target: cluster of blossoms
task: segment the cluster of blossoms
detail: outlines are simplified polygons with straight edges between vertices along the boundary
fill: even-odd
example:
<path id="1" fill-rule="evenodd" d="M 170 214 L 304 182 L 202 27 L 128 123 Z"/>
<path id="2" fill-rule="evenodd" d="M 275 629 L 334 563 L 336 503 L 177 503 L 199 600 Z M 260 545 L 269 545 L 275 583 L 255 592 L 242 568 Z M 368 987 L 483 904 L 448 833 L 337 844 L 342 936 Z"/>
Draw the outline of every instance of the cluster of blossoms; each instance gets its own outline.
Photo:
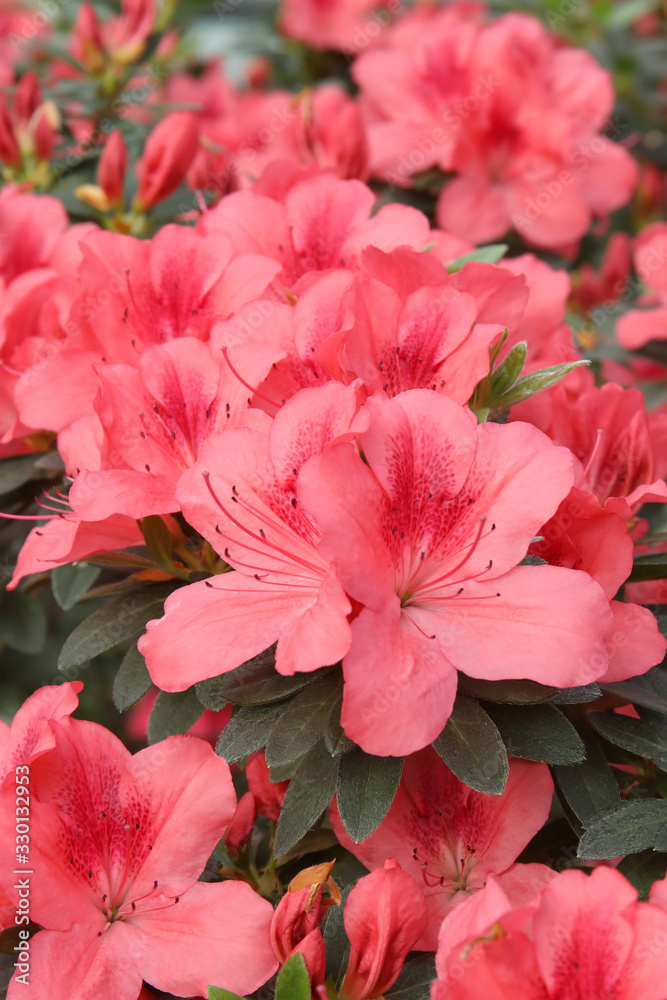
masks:
<path id="1" fill-rule="evenodd" d="M 617 851 L 593 847 L 573 871 L 533 847 L 556 807 L 584 837 L 608 811 L 660 805 L 666 736 L 665 637 L 654 609 L 666 603 L 663 516 L 667 495 L 667 406 L 649 406 L 637 384 L 665 382 L 659 341 L 667 339 L 667 225 L 652 220 L 635 238 L 615 232 L 598 269 L 585 261 L 573 277 L 536 254 L 545 247 L 566 262 L 632 198 L 641 171 L 611 123 L 612 74 L 529 16 L 492 16 L 483 4 L 286 0 L 278 16 L 284 35 L 349 57 L 348 84 L 320 80 L 300 94 L 272 87 L 269 60 L 253 60 L 243 89 L 214 60 L 192 71 L 168 27 L 168 4 L 125 0 L 113 18 L 82 2 L 59 60 L 40 50 L 53 25 L 25 29 L 26 8 L 0 17 L 0 473 L 6 530 L 15 531 L 9 599 L 40 593 L 70 570 L 74 599 L 119 598 L 127 635 L 103 605 L 66 640 L 59 665 L 78 667 L 128 640 L 113 696 L 119 709 L 135 706 L 127 741 L 151 744 L 133 754 L 103 725 L 73 717 L 83 685 L 73 680 L 41 687 L 0 730 L 0 938 L 18 957 L 7 997 L 64 1000 L 148 1000 L 156 994 L 230 1000 L 275 980 L 277 1000 L 392 1000 L 394 988 L 434 1000 L 667 1000 L 667 878 L 641 895 L 616 867 L 623 856 L 664 844 L 667 815 L 646 811 L 655 839 Z M 598 342 L 585 323 L 598 312 L 619 317 L 613 353 L 585 356 Z M 587 794 L 568 797 L 567 773 L 578 768 Z M 592 732 L 628 752 L 607 761 Z M 554 746 L 538 747 L 541 720 L 555 726 Z M 60 188 L 62 177 L 81 168 L 81 183 Z M 477 247 L 509 234 L 512 245 Z M 23 66 L 28 45 L 38 71 Z"/>

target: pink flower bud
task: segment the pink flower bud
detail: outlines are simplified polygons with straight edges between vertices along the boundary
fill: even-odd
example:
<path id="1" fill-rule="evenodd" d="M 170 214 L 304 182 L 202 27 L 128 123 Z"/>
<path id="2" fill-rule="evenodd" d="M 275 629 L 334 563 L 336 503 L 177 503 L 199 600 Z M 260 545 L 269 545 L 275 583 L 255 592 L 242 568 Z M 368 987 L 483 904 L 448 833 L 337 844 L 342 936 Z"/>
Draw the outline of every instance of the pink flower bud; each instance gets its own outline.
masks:
<path id="1" fill-rule="evenodd" d="M 167 116 L 153 131 L 147 140 L 143 157 L 137 162 L 136 171 L 140 183 L 137 195 L 137 203 L 143 209 L 147 209 L 166 198 L 176 190 L 185 176 L 198 148 L 199 131 L 196 118 L 189 112 L 176 112 Z"/>
<path id="2" fill-rule="evenodd" d="M 98 164 L 97 173 L 98 183 L 105 193 L 111 205 L 122 205 L 125 174 L 127 170 L 128 158 L 126 146 L 120 131 L 115 129 L 107 139 Z"/>

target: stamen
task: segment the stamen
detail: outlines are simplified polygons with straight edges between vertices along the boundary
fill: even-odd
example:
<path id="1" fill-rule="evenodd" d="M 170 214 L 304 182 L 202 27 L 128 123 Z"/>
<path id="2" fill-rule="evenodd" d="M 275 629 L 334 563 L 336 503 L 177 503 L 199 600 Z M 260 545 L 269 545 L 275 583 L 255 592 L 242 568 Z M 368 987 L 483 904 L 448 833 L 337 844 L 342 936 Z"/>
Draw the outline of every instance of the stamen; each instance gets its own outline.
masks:
<path id="1" fill-rule="evenodd" d="M 282 404 L 277 403 L 259 391 L 245 380 L 243 378 L 238 372 L 232 364 L 228 355 L 228 347 L 223 347 L 222 352 L 223 356 L 231 372 L 243 386 L 250 390 L 254 395 L 280 410 Z"/>

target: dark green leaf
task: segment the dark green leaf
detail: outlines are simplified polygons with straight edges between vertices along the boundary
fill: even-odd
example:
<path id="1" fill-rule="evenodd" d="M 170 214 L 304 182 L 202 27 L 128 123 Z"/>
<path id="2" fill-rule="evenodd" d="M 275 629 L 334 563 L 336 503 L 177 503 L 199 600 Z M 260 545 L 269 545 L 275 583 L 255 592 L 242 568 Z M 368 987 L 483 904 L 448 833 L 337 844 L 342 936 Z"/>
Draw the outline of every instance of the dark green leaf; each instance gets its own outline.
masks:
<path id="1" fill-rule="evenodd" d="M 527 707 L 518 707 L 507 705 L 485 706 L 499 730 L 507 751 L 511 755 L 552 764 L 576 764 L 585 758 L 585 747 L 576 730 L 556 706 L 540 704 Z"/>
<path id="2" fill-rule="evenodd" d="M 541 703 L 551 700 L 558 692 L 557 688 L 549 687 L 527 680 L 513 680 L 493 681 L 481 680 L 459 673 L 459 691 L 465 694 L 469 694 L 482 700 L 500 704 L 528 705 Z"/>
<path id="3" fill-rule="evenodd" d="M 583 859 L 607 859 L 625 855 L 636 854 L 653 847 L 660 831 L 667 823 L 667 800 L 634 800 L 623 804 L 617 808 L 598 815 L 590 824 L 579 842 L 578 856 Z"/>
<path id="4" fill-rule="evenodd" d="M 471 262 L 495 263 L 504 257 L 508 249 L 508 245 L 504 244 L 491 244 L 486 246 L 480 247 L 474 251 L 460 256 L 447 264 L 447 270 L 450 274 L 460 271 L 465 264 Z"/>
<path id="5" fill-rule="evenodd" d="M 611 769 L 598 744 L 593 739 L 586 742 L 586 758 L 583 762 L 568 766 L 554 766 L 552 770 L 554 778 L 561 793 L 578 819 L 585 825 L 599 812 L 615 808 L 620 804 L 618 785 Z"/>
<path id="6" fill-rule="evenodd" d="M 452 713 L 442 733 L 433 743 L 434 748 L 442 759 L 460 780 L 476 790 L 491 794 L 501 794 L 508 776 L 508 765 L 507 754 L 497 727 L 477 701 L 460 694 L 456 698 Z"/>
<path id="7" fill-rule="evenodd" d="M 279 857 L 287 853 L 318 821 L 324 811 L 329 805 L 335 793 L 340 757 L 332 758 L 322 743 L 318 743 L 306 756 L 299 766 L 287 790 L 277 825 L 274 847 L 274 856 Z"/>
<path id="8" fill-rule="evenodd" d="M 287 763 L 270 769 L 270 781 L 273 783 L 281 782 L 292 778 L 300 765 L 307 755 L 305 752 L 301 757 Z"/>
<path id="9" fill-rule="evenodd" d="M 157 697 L 148 722 L 148 743 L 153 744 L 173 735 L 183 734 L 187 732 L 201 716 L 203 709 L 194 689 L 190 687 L 187 691 L 173 693 L 160 691 Z"/>
<path id="10" fill-rule="evenodd" d="M 667 873 L 667 854 L 650 849 L 637 854 L 629 855 L 622 860 L 617 870 L 625 876 L 638 891 L 640 900 L 647 901 L 652 886 L 655 882 L 663 879 Z"/>
<path id="11" fill-rule="evenodd" d="M 239 996 L 239 995 L 218 987 L 209 986 L 207 992 L 208 1000 L 244 1000 L 246 999 Z"/>
<path id="12" fill-rule="evenodd" d="M 332 756 L 337 756 L 348 752 L 355 746 L 354 742 L 347 737 L 342 728 L 340 721 L 342 706 L 342 688 L 338 695 L 333 699 L 328 713 L 326 725 L 323 736 L 326 748 Z"/>
<path id="13" fill-rule="evenodd" d="M 346 830 L 355 843 L 359 843 L 374 831 L 387 814 L 396 793 L 402 771 L 403 761 L 401 757 L 380 757 L 368 755 L 357 747 L 341 759 L 337 788 L 337 802 L 340 815 Z"/>
<path id="14" fill-rule="evenodd" d="M 124 712 L 133 705 L 148 692 L 152 684 L 151 678 L 146 666 L 145 660 L 134 644 L 128 651 L 124 657 L 115 678 L 113 688 L 113 701 L 115 706 L 120 712 Z"/>
<path id="15" fill-rule="evenodd" d="M 512 387 L 520 376 L 525 362 L 527 351 L 527 343 L 523 341 L 515 345 L 491 376 L 491 407 L 493 408 L 495 398 L 500 397 Z"/>
<path id="16" fill-rule="evenodd" d="M 340 989 L 348 965 L 350 949 L 350 943 L 345 932 L 343 916 L 345 903 L 354 886 L 353 884 L 348 884 L 341 891 L 341 904 L 329 907 L 322 929 L 326 952 L 326 975 L 331 976 L 337 988 Z"/>
<path id="17" fill-rule="evenodd" d="M 393 987 L 387 992 L 387 1000 L 430 1000 L 430 986 L 436 978 L 435 955 L 426 953 L 406 962 L 401 973 Z"/>
<path id="18" fill-rule="evenodd" d="M 17 456 L 0 461 L 0 495 L 4 495 L 12 492 L 32 480 L 38 480 L 46 475 L 36 467 L 35 455 Z"/>
<path id="19" fill-rule="evenodd" d="M 30 654 L 39 653 L 42 649 L 46 640 L 47 626 L 46 614 L 42 603 L 35 597 L 21 590 L 2 592 L 0 611 L 0 644 L 5 644 L 22 653 Z"/>
<path id="20" fill-rule="evenodd" d="M 632 571 L 627 580 L 628 583 L 658 580 L 667 578 L 667 563 L 663 561 L 658 562 L 642 561 L 638 561 L 634 563 Z"/>
<path id="21" fill-rule="evenodd" d="M 82 562 L 80 563 L 71 563 L 54 568 L 51 575 L 52 590 L 56 601 L 63 610 L 70 610 L 91 587 L 101 572 L 101 568 Z"/>
<path id="22" fill-rule="evenodd" d="M 264 746 L 273 726 L 284 710 L 286 702 L 262 706 L 245 706 L 235 713 L 221 734 L 216 747 L 216 753 L 231 763 L 239 760 Z"/>
<path id="23" fill-rule="evenodd" d="M 220 711 L 227 703 L 227 699 L 222 692 L 221 677 L 215 677 L 196 683 L 195 688 L 198 697 L 203 706 L 213 711 Z"/>
<path id="24" fill-rule="evenodd" d="M 225 674 L 220 678 L 221 686 L 221 695 L 227 701 L 241 705 L 258 705 L 277 701 L 301 690 L 319 678 L 326 671 L 319 671 L 283 676 L 275 671 L 275 648 L 271 647 L 235 670 Z"/>
<path id="25" fill-rule="evenodd" d="M 604 689 L 608 690 L 637 705 L 667 713 L 667 672 L 657 665 L 643 675 L 625 681 L 601 685 Z"/>
<path id="26" fill-rule="evenodd" d="M 279 727 L 274 727 L 266 742 L 266 760 L 270 767 L 281 765 L 297 758 L 312 748 L 322 737 L 326 724 L 332 701 L 337 695 L 343 684 L 342 674 L 336 671 L 326 674 L 297 694 L 286 707 Z"/>
<path id="27" fill-rule="evenodd" d="M 654 760 L 663 770 L 667 765 L 667 730 L 659 728 L 646 720 L 642 720 L 610 712 L 590 712 L 588 719 L 597 732 L 610 742 L 642 757 Z"/>
<path id="28" fill-rule="evenodd" d="M 58 664 L 60 670 L 83 665 L 96 656 L 117 645 L 140 634 L 148 621 L 161 616 L 166 598 L 174 588 L 161 586 L 148 588 L 139 592 L 114 601 L 95 612 L 77 627 L 67 638 L 60 653 Z"/>
<path id="29" fill-rule="evenodd" d="M 592 683 L 585 686 L 561 689 L 550 701 L 551 704 L 560 705 L 571 705 L 586 704 L 594 701 L 600 698 L 602 693 L 598 685 Z"/>
<path id="30" fill-rule="evenodd" d="M 310 1000 L 311 994 L 310 981 L 308 973 L 303 957 L 300 952 L 295 952 L 282 967 L 279 973 L 276 984 L 275 1000 Z"/>
<path id="31" fill-rule="evenodd" d="M 517 404 L 554 385 L 576 368 L 591 363 L 587 361 L 577 361 L 558 365 L 531 373 L 519 379 L 513 387 L 500 397 L 494 400 L 494 408 L 505 409 Z"/>

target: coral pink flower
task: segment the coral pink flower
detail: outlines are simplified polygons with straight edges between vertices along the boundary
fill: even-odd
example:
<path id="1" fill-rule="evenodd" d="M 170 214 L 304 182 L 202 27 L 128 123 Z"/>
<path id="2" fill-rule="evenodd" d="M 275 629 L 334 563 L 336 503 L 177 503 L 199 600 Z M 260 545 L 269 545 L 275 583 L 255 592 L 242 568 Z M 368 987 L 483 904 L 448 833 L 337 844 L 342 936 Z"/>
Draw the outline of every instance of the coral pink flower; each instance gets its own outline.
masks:
<path id="1" fill-rule="evenodd" d="M 374 248 L 367 248 L 362 255 L 362 266 L 355 283 L 351 322 L 342 341 L 340 361 L 348 379 L 360 377 L 370 394 L 380 389 L 392 396 L 409 389 L 424 388 L 435 390 L 463 404 L 467 402 L 477 384 L 489 371 L 488 347 L 521 312 L 526 296 L 524 282 L 490 265 L 467 265 L 461 273 L 449 276 L 443 266 L 431 256 L 402 247 L 388 254 Z M 490 322 L 495 307 L 497 319 Z"/>
<path id="2" fill-rule="evenodd" d="M 276 416 L 267 435 L 255 430 L 237 429 L 209 438 L 195 466 L 181 478 L 177 494 L 184 516 L 235 570 L 180 589 L 166 601 L 164 618 L 149 622 L 139 644 L 154 682 L 163 690 L 184 690 L 194 682 L 231 670 L 277 641 L 276 668 L 286 675 L 337 663 L 349 648 L 350 628 L 347 617 L 352 607 L 325 559 L 318 552 L 319 532 L 308 510 L 299 499 L 299 474 L 305 462 L 339 437 L 348 436 L 359 406 L 357 388 L 332 383 L 297 393 Z"/>
<path id="3" fill-rule="evenodd" d="M 75 479 L 69 497 L 74 513 L 86 520 L 99 520 L 118 514 L 136 518 L 179 511 L 176 488 L 181 475 L 194 465 L 206 439 L 216 432 L 239 426 L 264 426 L 268 421 L 265 414 L 247 409 L 247 388 L 233 373 L 222 354 L 213 355 L 208 345 L 193 337 L 182 337 L 165 344 L 149 348 L 141 355 L 137 367 L 125 364 L 95 366 L 101 387 L 95 405 L 102 438 L 99 467 L 94 471 L 82 471 Z M 251 382 L 262 382 L 273 360 L 282 354 L 269 348 L 254 351 L 246 348 L 237 360 L 232 347 L 231 356 Z M 68 464 L 77 467 L 83 462 L 70 442 Z"/>
<path id="4" fill-rule="evenodd" d="M 610 382 L 600 388 L 591 387 L 582 392 L 575 401 L 571 400 L 565 387 L 555 386 L 550 392 L 536 396 L 517 407 L 511 419 L 526 420 L 538 427 L 554 441 L 569 448 L 575 457 L 575 482 L 580 489 L 592 492 L 604 507 L 630 519 L 643 502 L 667 500 L 667 488 L 663 480 L 667 470 L 667 457 L 661 447 L 667 416 L 661 416 L 649 422 L 644 395 L 637 389 L 625 389 Z"/>
<path id="5" fill-rule="evenodd" d="M 387 251 L 404 244 L 421 251 L 429 241 L 430 229 L 426 216 L 409 206 L 394 204 L 385 205 L 371 218 L 375 197 L 372 191 L 359 181 L 344 181 L 327 172 L 312 172 L 312 176 L 289 172 L 291 164 L 275 163 L 256 189 L 229 195 L 202 218 L 200 226 L 207 233 L 225 233 L 237 253 L 255 252 L 269 256 L 281 263 L 282 271 L 274 283 L 276 293 L 283 297 L 285 289 L 293 289 L 300 278 L 313 272 L 342 268 L 356 268 L 362 249 L 369 245 Z M 277 189 L 277 181 L 287 172 L 293 181 L 287 189 Z"/>
<path id="6" fill-rule="evenodd" d="M 347 834 L 334 804 L 329 815 L 339 841 L 370 869 L 380 868 L 387 856 L 393 856 L 415 880 L 424 894 L 429 922 L 416 947 L 436 951 L 439 927 L 448 912 L 484 887 L 491 874 L 497 876 L 499 883 L 515 904 L 533 897 L 555 873 L 542 864 L 515 864 L 516 858 L 547 820 L 552 802 L 553 784 L 546 765 L 512 759 L 507 783 L 501 795 L 487 795 L 473 790 L 457 779 L 430 747 L 406 758 L 398 791 L 387 816 L 373 834 L 356 845 Z"/>
<path id="7" fill-rule="evenodd" d="M 456 670 L 487 679 L 522 677 L 560 686 L 583 684 L 604 673 L 594 656 L 612 621 L 603 590 L 584 573 L 547 566 L 518 566 L 540 526 L 551 515 L 572 484 L 571 456 L 528 425 L 477 424 L 473 415 L 439 394 L 418 388 L 391 399 L 376 396 L 365 405 L 371 424 L 358 438 L 364 461 L 351 443 L 335 443 L 301 470 L 297 499 L 311 512 L 323 536 L 318 549 L 331 563 L 344 589 L 362 608 L 352 623 L 352 646 L 343 661 L 345 683 L 341 723 L 348 736 L 370 753 L 402 755 L 423 748 L 440 733 L 450 714 L 456 691 Z"/>
<path id="8" fill-rule="evenodd" d="M 44 928 L 30 942 L 30 977 L 35 997 L 91 999 L 111 985 L 118 1000 L 136 1000 L 144 980 L 157 988 L 182 996 L 205 995 L 209 984 L 217 984 L 236 992 L 252 992 L 269 978 L 276 966 L 269 942 L 270 904 L 241 882 L 200 883 L 196 880 L 234 812 L 235 797 L 228 767 L 207 744 L 190 736 L 172 737 L 132 756 L 110 732 L 93 723 L 62 719 L 52 725 L 56 747 L 32 765 L 31 859 L 35 873 L 31 889 L 31 916 Z M 19 997 L 22 985 L 13 980 L 9 996 Z M 2 878 L 5 890 L 14 875 Z"/>
<path id="9" fill-rule="evenodd" d="M 647 293 L 639 299 L 639 304 L 648 308 L 632 310 L 618 320 L 617 327 L 617 337 L 621 345 L 629 349 L 639 348 L 651 340 L 667 339 L 667 223 L 654 223 L 643 230 L 635 240 L 634 253 L 635 269 L 640 280 L 647 289 Z"/>
<path id="10" fill-rule="evenodd" d="M 570 288 L 570 280 L 567 271 L 554 269 L 531 254 L 525 254 L 518 257 L 501 260 L 499 267 L 525 279 L 528 291 L 527 302 L 519 324 L 514 328 L 508 328 L 508 336 L 501 353 L 501 359 L 517 342 L 526 341 L 527 353 L 523 371 L 528 372 L 581 359 L 582 355 L 574 346 L 572 330 L 566 321 L 566 312 Z M 581 378 L 580 369 L 567 376 L 572 383 Z"/>
<path id="11" fill-rule="evenodd" d="M 184 227 L 167 224 L 149 241 L 102 231 L 88 236 L 82 246 L 84 257 L 78 273 L 79 291 L 65 326 L 65 336 L 49 356 L 25 372 L 18 384 L 16 396 L 20 414 L 29 426 L 59 431 L 90 413 L 100 383 L 93 367 L 98 362 L 137 364 L 139 353 L 146 347 L 189 335 L 206 341 L 216 319 L 228 316 L 247 302 L 261 295 L 278 270 L 275 261 L 255 254 L 235 254 L 227 240 L 218 233 L 207 236 Z"/>
<path id="12" fill-rule="evenodd" d="M 383 996 L 397 980 L 407 956 L 421 936 L 426 925 L 426 909 L 422 895 L 412 879 L 393 858 L 388 858 L 380 868 L 360 879 L 347 898 L 343 915 L 345 930 L 350 943 L 350 958 L 340 994 L 347 1000 L 374 1000 Z"/>
<path id="13" fill-rule="evenodd" d="M 31 763 L 56 744 L 53 733 L 48 724 L 49 719 L 58 720 L 65 716 L 69 716 L 78 706 L 78 694 L 83 688 L 83 683 L 78 681 L 42 687 L 27 699 L 15 715 L 10 726 L 0 720 L 0 787 L 6 777 L 12 775 L 17 766 Z"/>
<path id="14" fill-rule="evenodd" d="M 362 50 L 374 40 L 391 20 L 393 13 L 401 7 L 395 0 L 285 0 L 281 6 L 279 25 L 285 35 L 299 40 L 317 49 L 330 49 L 353 53 Z"/>
<path id="15" fill-rule="evenodd" d="M 514 909 L 498 885 L 493 883 L 443 922 L 437 959 L 438 981 L 432 985 L 431 1000 L 556 1000 L 563 997 L 608 998 L 612 1000 L 664 1000 L 667 957 L 664 947 L 655 946 L 667 933 L 667 914 L 657 905 L 637 901 L 637 892 L 619 872 L 605 866 L 594 869 L 590 877 L 577 870 L 562 871 L 531 905 Z"/>
<path id="16" fill-rule="evenodd" d="M 592 493 L 573 487 L 554 515 L 538 532 L 539 541 L 532 544 L 529 552 L 553 565 L 584 571 L 599 583 L 608 598 L 614 621 L 613 627 L 605 638 L 605 647 L 608 660 L 607 669 L 600 679 L 609 682 L 619 681 L 644 673 L 662 660 L 667 649 L 667 640 L 661 635 L 654 614 L 636 604 L 613 599 L 631 572 L 633 557 L 633 541 L 628 532 L 625 511 L 616 511 L 610 501 L 603 508 Z"/>
<path id="17" fill-rule="evenodd" d="M 467 13 L 431 7 L 420 30 L 401 39 L 400 26 L 387 34 L 384 45 L 360 56 L 353 69 L 367 117 L 373 171 L 391 182 L 409 186 L 411 177 L 434 166 L 459 175 L 445 186 L 438 202 L 437 221 L 446 230 L 476 242 L 490 242 L 514 226 L 529 243 L 559 248 L 581 238 L 595 216 L 604 216 L 628 200 L 637 181 L 637 167 L 628 151 L 599 134 L 614 102 L 611 78 L 586 51 L 564 47 L 534 19 L 511 13 L 487 25 L 479 24 L 478 7 Z"/>

